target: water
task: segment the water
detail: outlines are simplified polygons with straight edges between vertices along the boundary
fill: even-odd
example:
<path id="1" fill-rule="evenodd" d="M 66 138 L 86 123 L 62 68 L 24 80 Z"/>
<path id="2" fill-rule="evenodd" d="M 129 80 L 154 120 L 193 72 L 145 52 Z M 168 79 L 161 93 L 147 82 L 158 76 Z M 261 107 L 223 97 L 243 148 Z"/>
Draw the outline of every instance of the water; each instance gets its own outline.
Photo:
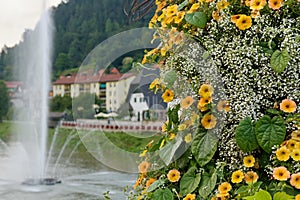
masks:
<path id="1" fill-rule="evenodd" d="M 20 147 L 20 154 L 26 152 L 27 162 L 22 166 L 20 170 L 23 171 L 22 176 L 17 178 L 21 180 L 28 177 L 33 178 L 41 178 L 45 176 L 44 172 L 46 159 L 47 128 L 48 110 L 48 99 L 50 88 L 51 66 L 52 37 L 53 27 L 51 16 L 51 12 L 48 10 L 43 12 L 41 18 L 34 31 L 29 34 L 24 35 L 25 39 L 18 49 L 17 56 L 15 59 L 16 70 L 16 79 L 22 81 L 24 88 L 22 95 L 22 99 L 23 105 L 19 105 L 19 107 L 16 111 L 14 116 L 15 120 L 19 122 L 15 128 L 16 136 L 15 141 Z M 18 155 L 18 152 L 14 151 L 12 156 Z"/>
<path id="2" fill-rule="evenodd" d="M 112 199 L 125 199 L 124 195 L 122 191 L 125 186 L 133 184 L 136 175 L 117 172 L 101 166 L 96 167 L 89 164 L 90 158 L 85 156 L 81 157 L 76 157 L 76 150 L 72 151 L 72 158 L 69 156 L 65 158 L 63 154 L 69 142 L 72 140 L 73 136 L 69 137 L 61 149 L 55 149 L 54 144 L 50 147 L 51 152 L 47 152 L 47 141 L 48 99 L 50 88 L 51 66 L 52 37 L 53 27 L 50 10 L 44 10 L 42 16 L 34 31 L 29 34 L 24 34 L 25 41 L 18 46 L 18 53 L 15 60 L 17 78 L 16 79 L 23 82 L 24 89 L 22 97 L 22 104 L 17 106 L 14 117 L 15 124 L 13 133 L 15 137 L 7 144 L 1 141 L 0 158 L 0 200 L 33 200 L 37 199 L 54 200 L 104 199 L 102 193 L 109 190 L 111 194 Z M 21 184 L 25 179 L 37 179 L 48 178 L 49 170 L 52 176 L 58 175 L 62 183 L 53 186 L 35 185 L 33 186 Z M 59 155 L 55 162 L 51 162 L 53 155 Z M 46 0 L 43 6 L 45 9 Z M 68 159 L 68 164 L 64 161 Z"/>

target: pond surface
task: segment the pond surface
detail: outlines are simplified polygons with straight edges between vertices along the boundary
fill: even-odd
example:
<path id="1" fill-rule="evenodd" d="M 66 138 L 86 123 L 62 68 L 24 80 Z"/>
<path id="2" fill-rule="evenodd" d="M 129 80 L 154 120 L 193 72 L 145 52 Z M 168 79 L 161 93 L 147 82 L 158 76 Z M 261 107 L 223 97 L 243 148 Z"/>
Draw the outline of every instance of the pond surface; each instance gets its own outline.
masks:
<path id="1" fill-rule="evenodd" d="M 74 153 L 71 159 L 66 155 L 61 158 L 57 163 L 51 164 L 47 174 L 52 174 L 51 177 L 55 177 L 62 181 L 62 183 L 49 186 L 31 186 L 22 184 L 20 181 L 8 180 L 6 174 L 12 173 L 4 170 L 8 170 L 6 164 L 7 159 L 4 154 L 0 154 L 0 168 L 2 171 L 0 174 L 0 199 L 3 200 L 83 200 L 81 199 L 88 200 L 105 199 L 103 193 L 109 191 L 109 197 L 114 200 L 125 200 L 126 196 L 123 189 L 128 186 L 132 187 L 135 181 L 137 175 L 135 174 L 125 173 L 116 171 L 105 166 L 100 162 L 95 159 L 86 152 L 81 152 Z M 55 166 L 55 172 L 53 170 Z"/>

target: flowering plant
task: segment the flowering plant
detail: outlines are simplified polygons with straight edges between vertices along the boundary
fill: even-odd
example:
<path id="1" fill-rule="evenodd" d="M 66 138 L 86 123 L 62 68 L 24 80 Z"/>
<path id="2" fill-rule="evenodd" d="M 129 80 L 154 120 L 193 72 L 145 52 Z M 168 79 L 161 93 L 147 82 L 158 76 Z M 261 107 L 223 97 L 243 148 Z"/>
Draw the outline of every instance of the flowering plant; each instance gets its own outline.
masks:
<path id="1" fill-rule="evenodd" d="M 156 48 L 146 53 L 142 62 L 159 61 L 161 65 L 161 77 L 154 80 L 149 88 L 155 92 L 161 90 L 163 100 L 168 103 L 168 119 L 162 127 L 162 137 L 159 143 L 147 145 L 141 155 L 140 174 L 135 186 L 136 192 L 131 198 L 146 199 L 182 199 L 186 200 L 201 199 L 300 199 L 299 156 L 299 106 L 300 46 L 300 2 L 296 0 L 226 0 L 156 0 L 157 9 L 149 24 L 149 27 L 157 29 L 153 39 L 161 38 L 161 44 Z M 191 37 L 195 42 L 185 39 Z"/>

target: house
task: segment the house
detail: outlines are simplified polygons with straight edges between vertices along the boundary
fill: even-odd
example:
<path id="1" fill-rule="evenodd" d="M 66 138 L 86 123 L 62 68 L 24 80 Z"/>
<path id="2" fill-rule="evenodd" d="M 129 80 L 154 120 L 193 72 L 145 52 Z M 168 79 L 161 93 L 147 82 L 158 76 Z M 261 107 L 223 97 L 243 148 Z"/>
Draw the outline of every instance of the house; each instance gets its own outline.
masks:
<path id="1" fill-rule="evenodd" d="M 159 93 L 154 94 L 154 92 L 149 90 L 149 85 L 155 78 L 159 77 L 160 71 L 157 67 L 147 69 L 147 68 L 142 69 L 141 71 L 135 78 L 131 83 L 126 101 L 129 105 L 131 116 L 131 120 L 135 121 L 152 120 L 162 120 L 162 121 L 166 120 L 167 105 L 160 96 L 163 94 Z"/>
<path id="2" fill-rule="evenodd" d="M 10 97 L 13 98 L 17 98 L 22 93 L 23 89 L 23 83 L 19 81 L 6 81 L 5 84 L 8 91 Z"/>
<path id="3" fill-rule="evenodd" d="M 99 99 L 104 101 L 105 103 L 100 106 L 108 111 L 114 112 L 118 110 L 121 105 L 125 102 L 127 94 L 129 89 L 130 83 L 134 80 L 135 76 L 133 73 L 129 73 L 121 74 L 116 68 L 112 68 L 109 73 L 105 73 L 105 69 L 99 70 L 96 74 L 90 71 L 82 72 L 78 74 L 69 74 L 61 77 L 53 83 L 53 96 L 63 96 L 67 95 L 72 98 L 76 98 L 81 94 L 86 93 L 95 94 Z"/>

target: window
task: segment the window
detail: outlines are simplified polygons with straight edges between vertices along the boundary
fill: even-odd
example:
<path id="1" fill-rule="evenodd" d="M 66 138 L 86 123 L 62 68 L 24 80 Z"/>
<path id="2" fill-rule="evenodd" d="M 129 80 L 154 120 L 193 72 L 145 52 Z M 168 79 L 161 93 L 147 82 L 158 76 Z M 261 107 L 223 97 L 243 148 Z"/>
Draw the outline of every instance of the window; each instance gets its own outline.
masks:
<path id="1" fill-rule="evenodd" d="M 137 99 L 135 97 L 134 100 L 135 104 L 137 101 Z"/>
<path id="2" fill-rule="evenodd" d="M 109 92 L 109 96 L 112 96 L 112 92 L 110 90 Z"/>
<path id="3" fill-rule="evenodd" d="M 106 83 L 101 83 L 100 85 L 100 89 L 105 89 L 106 87 Z"/>
<path id="4" fill-rule="evenodd" d="M 143 98 L 140 98 L 140 102 L 143 102 Z"/>

